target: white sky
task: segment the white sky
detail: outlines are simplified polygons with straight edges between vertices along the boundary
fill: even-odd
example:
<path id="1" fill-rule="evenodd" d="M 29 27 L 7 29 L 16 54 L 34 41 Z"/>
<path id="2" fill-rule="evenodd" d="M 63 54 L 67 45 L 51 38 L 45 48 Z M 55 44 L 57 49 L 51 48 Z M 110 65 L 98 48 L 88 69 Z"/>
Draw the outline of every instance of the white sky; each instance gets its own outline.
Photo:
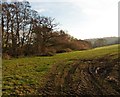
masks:
<path id="1" fill-rule="evenodd" d="M 118 1 L 120 0 L 26 0 L 32 3 L 30 3 L 33 8 L 34 9 L 35 9 L 41 14 L 49 16 L 49 15 L 54 17 L 57 19 L 55 20 L 61 23 L 60 28 L 61 28 L 68 31 L 69 34 L 72 35 L 77 38 L 80 39 L 94 38 L 103 37 L 118 36 Z M 31 4 L 34 2 L 35 2 L 35 4 Z M 62 14 L 58 14 L 58 12 L 60 13 Z M 23 1 L 21 0 L 20 0 L 18 1 Z M 61 8 L 58 7 L 61 6 Z M 64 11 L 63 9 L 64 7 Z M 61 2 L 63 3 L 60 3 Z"/>

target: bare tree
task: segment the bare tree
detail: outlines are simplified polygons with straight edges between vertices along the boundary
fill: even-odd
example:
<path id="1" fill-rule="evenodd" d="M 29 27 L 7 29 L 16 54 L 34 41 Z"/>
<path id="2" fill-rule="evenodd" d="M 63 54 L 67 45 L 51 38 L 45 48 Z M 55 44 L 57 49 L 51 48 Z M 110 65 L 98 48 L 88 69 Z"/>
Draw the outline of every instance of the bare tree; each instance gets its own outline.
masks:
<path id="1" fill-rule="evenodd" d="M 50 17 L 43 17 L 45 16 L 39 18 L 39 25 L 33 28 L 33 33 L 35 33 L 35 43 L 37 46 L 37 50 L 38 48 L 39 54 L 40 54 L 44 55 L 46 52 L 46 47 L 50 46 L 49 45 L 49 40 L 53 37 L 53 33 L 52 35 L 54 29 L 57 25 L 57 23 L 55 23 L 54 19 Z"/>

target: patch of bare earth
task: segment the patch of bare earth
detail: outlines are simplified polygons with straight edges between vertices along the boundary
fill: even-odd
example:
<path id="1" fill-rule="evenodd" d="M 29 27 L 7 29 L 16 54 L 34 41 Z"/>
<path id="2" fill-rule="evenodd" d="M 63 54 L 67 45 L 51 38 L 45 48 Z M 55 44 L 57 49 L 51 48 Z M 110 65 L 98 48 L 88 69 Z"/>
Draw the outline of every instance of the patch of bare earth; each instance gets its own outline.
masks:
<path id="1" fill-rule="evenodd" d="M 120 95 L 120 64 L 119 59 L 116 59 L 112 60 L 108 58 L 98 58 L 100 59 L 88 60 L 76 60 L 73 62 L 69 64 L 59 64 L 52 68 L 52 69 L 48 75 L 44 87 L 39 88 L 39 93 L 43 95 L 55 95 L 53 96 L 61 95 L 65 96 L 70 95 L 74 95 L 78 96 L 83 95 L 92 95 L 90 96 L 99 95 Z"/>

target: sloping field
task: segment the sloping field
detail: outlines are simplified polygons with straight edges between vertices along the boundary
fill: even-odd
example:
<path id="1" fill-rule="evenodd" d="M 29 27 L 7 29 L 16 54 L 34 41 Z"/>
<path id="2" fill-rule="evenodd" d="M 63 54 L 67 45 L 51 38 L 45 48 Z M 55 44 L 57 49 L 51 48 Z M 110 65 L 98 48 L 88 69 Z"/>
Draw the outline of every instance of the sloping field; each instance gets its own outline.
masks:
<path id="1" fill-rule="evenodd" d="M 82 51 L 78 51 L 60 54 L 56 54 L 55 56 L 47 57 L 29 57 L 7 60 L 3 60 L 3 94 L 6 95 L 10 94 L 13 95 L 36 95 L 40 94 L 45 95 L 81 95 L 85 94 L 94 95 L 98 94 L 103 95 L 108 95 L 108 94 L 112 95 L 116 95 L 120 94 L 120 69 L 118 53 L 118 45 L 111 45 L 113 46 L 109 46 L 88 50 Z"/>

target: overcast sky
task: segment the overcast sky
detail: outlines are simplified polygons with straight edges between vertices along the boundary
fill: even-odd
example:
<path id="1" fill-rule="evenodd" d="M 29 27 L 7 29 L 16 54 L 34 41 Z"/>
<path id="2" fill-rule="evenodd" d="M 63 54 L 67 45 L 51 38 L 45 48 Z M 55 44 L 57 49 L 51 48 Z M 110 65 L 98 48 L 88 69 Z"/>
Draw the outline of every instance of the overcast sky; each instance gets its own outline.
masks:
<path id="1" fill-rule="evenodd" d="M 120 0 L 26 0 L 29 1 L 31 4 L 32 8 L 36 10 L 42 15 L 48 16 L 52 17 L 56 19 L 56 21 L 60 23 L 59 28 L 63 29 L 68 31 L 69 34 L 79 39 L 97 38 L 102 37 L 118 36 L 118 1 Z"/>

